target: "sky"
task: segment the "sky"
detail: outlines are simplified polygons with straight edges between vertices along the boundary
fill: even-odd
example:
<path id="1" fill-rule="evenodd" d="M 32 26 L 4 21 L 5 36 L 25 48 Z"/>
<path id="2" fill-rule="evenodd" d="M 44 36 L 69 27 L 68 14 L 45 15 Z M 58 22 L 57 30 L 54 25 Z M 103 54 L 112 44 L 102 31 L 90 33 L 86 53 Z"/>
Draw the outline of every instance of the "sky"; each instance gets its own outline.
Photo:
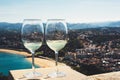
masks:
<path id="1" fill-rule="evenodd" d="M 62 19 L 66 19 L 67 22 L 73 22 L 71 23 L 77 22 L 81 23 L 86 22 L 97 22 L 112 21 L 116 21 L 120 20 L 120 0 L 0 0 L 0 22 L 21 22 L 25 19 L 42 19 L 43 22 L 46 22 L 48 18 L 49 19 L 57 19 L 55 18 Z"/>

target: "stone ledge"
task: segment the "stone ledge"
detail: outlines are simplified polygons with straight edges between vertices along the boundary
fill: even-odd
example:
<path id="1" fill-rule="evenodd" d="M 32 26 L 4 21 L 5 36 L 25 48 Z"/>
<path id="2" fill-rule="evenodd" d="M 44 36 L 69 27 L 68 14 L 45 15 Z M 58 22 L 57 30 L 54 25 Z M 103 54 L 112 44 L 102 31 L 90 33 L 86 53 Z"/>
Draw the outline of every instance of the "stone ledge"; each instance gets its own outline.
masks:
<path id="1" fill-rule="evenodd" d="M 76 71 L 72 69 L 68 66 L 58 66 L 58 68 L 61 72 L 62 71 L 66 73 L 66 76 L 65 77 L 57 78 L 48 78 L 46 79 L 47 75 L 48 74 L 55 71 L 56 67 L 42 68 L 37 68 L 36 71 L 42 73 L 42 77 L 38 77 L 37 79 L 41 80 L 82 80 L 86 78 L 87 76 Z M 24 73 L 25 74 L 27 72 L 33 71 L 30 69 L 24 69 L 22 70 L 11 70 L 10 73 L 12 76 L 14 80 L 28 80 L 24 77 L 25 78 L 22 78 Z"/>
<path id="2" fill-rule="evenodd" d="M 120 71 L 116 72 L 113 72 L 101 74 L 90 76 L 91 77 L 95 79 L 96 80 L 120 80 Z"/>

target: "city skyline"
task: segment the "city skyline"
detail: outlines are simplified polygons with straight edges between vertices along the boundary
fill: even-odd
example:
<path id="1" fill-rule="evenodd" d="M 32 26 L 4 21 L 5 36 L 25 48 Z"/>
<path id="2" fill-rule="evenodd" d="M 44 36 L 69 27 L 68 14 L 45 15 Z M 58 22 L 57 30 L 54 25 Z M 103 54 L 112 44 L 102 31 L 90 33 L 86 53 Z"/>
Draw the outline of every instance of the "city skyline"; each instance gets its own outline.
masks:
<path id="1" fill-rule="evenodd" d="M 119 17 L 120 11 L 119 12 L 120 6 L 120 1 L 118 0 L 99 0 L 101 1 L 95 0 L 33 0 L 3 0 L 1 1 L 0 2 L 0 22 L 21 22 L 24 20 L 22 19 L 36 18 L 40 19 L 39 18 L 43 20 L 43 22 L 46 22 L 47 19 L 54 18 L 62 18 L 66 19 L 67 22 L 97 22 L 112 21 L 116 21 L 120 20 L 120 15 Z"/>

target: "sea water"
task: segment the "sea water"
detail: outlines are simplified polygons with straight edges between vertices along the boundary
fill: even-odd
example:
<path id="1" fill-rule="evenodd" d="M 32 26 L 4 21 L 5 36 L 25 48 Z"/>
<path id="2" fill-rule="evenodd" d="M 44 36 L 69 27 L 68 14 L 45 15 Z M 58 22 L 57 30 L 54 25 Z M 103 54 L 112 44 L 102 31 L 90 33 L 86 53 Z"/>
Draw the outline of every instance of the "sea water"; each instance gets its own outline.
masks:
<path id="1" fill-rule="evenodd" d="M 0 73 L 2 73 L 4 75 L 8 76 L 9 75 L 9 71 L 12 70 L 25 69 L 31 69 L 32 67 L 31 61 L 30 63 L 28 60 L 26 60 L 24 56 L 16 54 L 13 54 L 0 52 Z M 37 68 L 39 68 L 39 66 L 37 65 L 34 66 Z"/>

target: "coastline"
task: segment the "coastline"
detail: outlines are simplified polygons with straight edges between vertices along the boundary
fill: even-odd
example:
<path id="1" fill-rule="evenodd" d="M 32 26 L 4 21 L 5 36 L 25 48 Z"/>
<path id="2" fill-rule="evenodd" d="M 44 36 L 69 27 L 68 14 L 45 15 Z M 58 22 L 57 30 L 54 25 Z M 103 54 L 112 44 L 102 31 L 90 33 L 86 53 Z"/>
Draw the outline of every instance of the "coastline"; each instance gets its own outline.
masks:
<path id="1" fill-rule="evenodd" d="M 41 67 L 42 68 L 55 67 L 55 61 L 49 58 L 44 59 L 46 58 L 42 59 L 44 58 L 36 58 L 35 56 L 34 60 L 35 58 L 35 64 Z M 19 51 L 7 49 L 0 49 L 0 52 L 3 52 L 13 54 L 18 54 L 26 56 L 30 56 L 32 55 L 28 53 L 23 51 Z M 30 57 L 25 59 L 32 63 L 32 58 Z M 60 65 L 64 65 L 66 64 L 60 63 L 58 64 Z"/>
<path id="2" fill-rule="evenodd" d="M 98 74 L 90 76 L 85 76 L 87 75 L 82 74 L 78 72 L 77 73 L 75 76 L 78 76 L 78 78 L 82 77 L 82 75 L 84 75 L 84 77 L 88 78 L 87 77 L 89 78 L 87 79 L 94 80 L 92 79 L 99 80 L 97 79 L 101 80 L 106 79 L 106 80 L 110 80 L 111 79 L 116 80 L 120 79 L 119 75 L 120 77 L 119 73 L 120 75 L 120 71 L 116 72 L 112 72 L 108 73 Z M 50 70 L 55 68 L 55 61 L 49 58 L 35 58 L 35 64 L 39 65 L 38 66 L 42 67 L 38 69 L 44 70 L 42 69 L 41 68 L 45 68 L 47 69 L 43 69 L 46 70 L 50 69 Z M 13 54 L 18 54 L 26 56 L 30 56 L 32 54 L 28 54 L 27 52 L 12 50 L 6 49 L 0 49 L 0 52 L 3 52 Z M 61 65 L 63 70 L 64 68 L 64 71 L 68 72 L 69 71 L 68 75 L 70 72 L 70 74 L 74 72 L 72 71 L 76 71 L 74 70 L 71 71 L 72 67 L 71 69 L 70 67 L 65 65 L 66 64 L 61 63 L 60 62 L 58 66 L 60 67 Z M 21 74 L 20 73 L 20 71 L 18 70 L 15 70 L 14 72 L 15 76 L 16 74 L 19 78 L 18 74 Z M 25 59 L 29 60 L 28 61 L 32 62 L 32 61 L 31 57 Z M 67 71 L 65 70 L 70 69 Z M 18 71 L 19 71 L 19 73 L 17 72 Z M 23 70 L 24 72 L 24 69 Z"/>
<path id="3" fill-rule="evenodd" d="M 14 54 L 18 54 L 26 56 L 30 56 L 32 55 L 28 53 L 23 51 L 19 51 L 8 49 L 0 49 L 0 52 L 2 52 Z"/>

